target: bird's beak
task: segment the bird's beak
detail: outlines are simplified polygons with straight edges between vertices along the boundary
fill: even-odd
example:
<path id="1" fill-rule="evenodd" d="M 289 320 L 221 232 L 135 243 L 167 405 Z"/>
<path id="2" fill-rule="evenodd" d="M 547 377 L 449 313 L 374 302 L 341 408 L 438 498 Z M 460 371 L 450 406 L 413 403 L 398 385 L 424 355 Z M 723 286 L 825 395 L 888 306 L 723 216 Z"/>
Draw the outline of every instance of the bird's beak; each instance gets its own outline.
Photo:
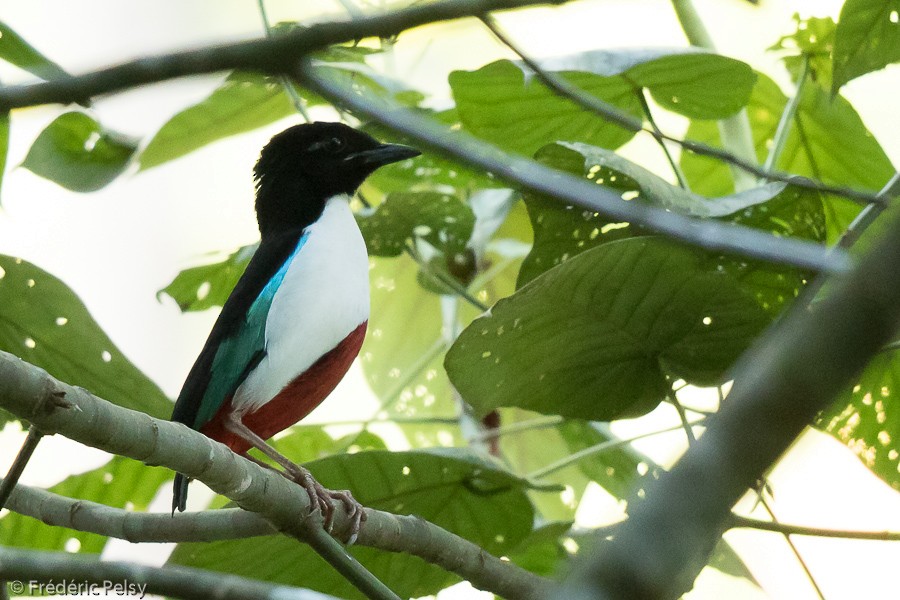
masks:
<path id="1" fill-rule="evenodd" d="M 347 157 L 345 161 L 352 161 L 369 167 L 374 169 L 382 166 L 418 156 L 422 153 L 413 147 L 397 144 L 382 144 L 376 148 L 355 153 Z"/>

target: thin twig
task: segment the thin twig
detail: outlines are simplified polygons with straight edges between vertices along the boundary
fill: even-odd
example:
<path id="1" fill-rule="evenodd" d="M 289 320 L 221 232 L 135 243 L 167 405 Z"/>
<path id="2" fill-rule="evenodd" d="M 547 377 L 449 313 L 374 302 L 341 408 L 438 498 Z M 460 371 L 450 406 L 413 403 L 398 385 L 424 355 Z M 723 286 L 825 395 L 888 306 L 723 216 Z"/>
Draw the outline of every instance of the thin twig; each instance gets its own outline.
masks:
<path id="1" fill-rule="evenodd" d="M 303 101 L 289 77 L 285 74 L 280 74 L 279 79 L 286 93 L 291 100 L 295 109 L 307 123 L 311 121 Z M 265 0 L 257 0 L 257 3 L 260 15 L 264 28 L 265 34 L 267 39 L 273 39 L 274 35 L 272 29 L 265 6 Z"/>
<path id="2" fill-rule="evenodd" d="M 814 271 L 843 272 L 851 265 L 847 256 L 828 251 L 818 244 L 794 238 L 782 238 L 751 228 L 688 217 L 643 203 L 623 202 L 616 192 L 577 176 L 549 168 L 533 160 L 504 153 L 494 146 L 457 131 L 451 131 L 412 111 L 398 106 L 387 108 L 383 104 L 358 95 L 335 82 L 319 76 L 311 65 L 304 63 L 298 71 L 298 76 L 304 84 L 335 103 L 346 105 L 396 131 L 405 134 L 420 144 L 484 169 L 500 179 L 514 184 L 523 189 L 602 214 L 617 221 L 635 224 L 687 243 L 711 250 L 731 253 L 783 264 L 787 264 Z"/>
<path id="3" fill-rule="evenodd" d="M 684 407 L 681 404 L 673 390 L 673 392 L 668 397 L 669 401 L 675 409 L 679 417 L 681 424 L 686 436 L 688 445 L 689 447 L 694 444 L 697 440 L 692 428 L 692 424 L 689 420 Z"/>
<path id="4" fill-rule="evenodd" d="M 808 565 L 791 538 L 791 534 L 787 532 L 783 532 L 783 537 L 794 555 L 813 589 L 821 600 L 825 600 L 824 595 Z M 772 508 L 765 497 L 764 490 L 768 483 L 763 478 L 763 488 L 757 491 L 759 502 L 770 517 L 774 524 L 778 524 L 779 522 Z"/>
<path id="5" fill-rule="evenodd" d="M 773 144 L 764 165 L 764 169 L 770 171 L 774 169 L 783 150 L 785 144 L 798 108 L 804 85 L 807 79 L 809 68 L 809 62 L 808 55 L 803 55 L 801 70 L 797 82 L 794 94 L 786 105 L 778 124 L 773 140 Z"/>
<path id="6" fill-rule="evenodd" d="M 0 509 L 4 508 L 9 498 L 17 484 L 25 468 L 43 435 L 33 424 L 29 428 L 28 433 L 13 463 L 0 484 Z"/>
<path id="7" fill-rule="evenodd" d="M 799 187 L 837 195 L 862 203 L 878 202 L 877 197 L 872 193 L 841 186 L 832 186 L 795 175 L 770 171 L 762 168 L 753 160 L 742 158 L 726 150 L 716 148 L 694 140 L 678 138 L 653 129 L 648 129 L 643 126 L 641 120 L 588 93 L 559 76 L 544 69 L 503 32 L 491 16 L 484 14 L 479 17 L 498 39 L 520 57 L 522 61 L 548 89 L 580 106 L 629 131 L 646 133 L 661 142 L 668 141 L 676 144 L 693 153 L 721 160 L 755 176 L 772 181 L 783 181 Z"/>
<path id="8" fill-rule="evenodd" d="M 798 535 L 816 537 L 884 541 L 900 541 L 900 532 L 886 531 L 864 531 L 842 530 L 814 527 L 762 520 L 736 514 L 732 514 L 730 518 L 729 527 L 734 528 L 747 528 L 768 531 L 790 535 Z"/>
<path id="9" fill-rule="evenodd" d="M 542 468 L 529 473 L 525 478 L 530 480 L 543 478 L 550 474 L 577 463 L 586 458 L 592 456 L 620 448 L 641 439 L 681 429 L 683 425 L 679 424 L 674 426 L 637 435 L 627 438 L 610 440 L 581 450 L 554 462 Z M 699 419 L 690 423 L 691 426 L 702 424 L 706 419 Z"/>
<path id="10" fill-rule="evenodd" d="M 676 177 L 681 188 L 690 191 L 689 185 L 685 176 L 680 167 L 674 159 L 666 143 L 662 138 L 662 133 L 655 120 L 646 97 L 646 90 L 643 88 L 637 88 L 636 93 L 640 102 L 645 116 L 652 129 L 655 133 L 654 138 L 660 147 L 671 167 L 673 172 Z"/>

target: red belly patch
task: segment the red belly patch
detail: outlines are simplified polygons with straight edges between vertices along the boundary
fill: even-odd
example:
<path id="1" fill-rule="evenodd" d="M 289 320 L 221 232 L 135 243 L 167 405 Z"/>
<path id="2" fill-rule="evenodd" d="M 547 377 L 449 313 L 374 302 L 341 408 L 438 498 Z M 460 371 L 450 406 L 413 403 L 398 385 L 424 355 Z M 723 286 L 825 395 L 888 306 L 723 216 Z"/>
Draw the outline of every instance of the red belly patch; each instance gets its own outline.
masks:
<path id="1" fill-rule="evenodd" d="M 365 336 L 368 321 L 364 321 L 333 349 L 322 356 L 308 369 L 281 390 L 277 395 L 254 412 L 245 414 L 241 421 L 264 440 L 300 421 L 322 402 L 335 388 L 344 376 L 359 352 Z M 225 427 L 226 417 L 233 411 L 230 397 L 216 413 L 213 418 L 200 429 L 201 433 L 226 445 L 236 453 L 243 454 L 252 446 Z"/>

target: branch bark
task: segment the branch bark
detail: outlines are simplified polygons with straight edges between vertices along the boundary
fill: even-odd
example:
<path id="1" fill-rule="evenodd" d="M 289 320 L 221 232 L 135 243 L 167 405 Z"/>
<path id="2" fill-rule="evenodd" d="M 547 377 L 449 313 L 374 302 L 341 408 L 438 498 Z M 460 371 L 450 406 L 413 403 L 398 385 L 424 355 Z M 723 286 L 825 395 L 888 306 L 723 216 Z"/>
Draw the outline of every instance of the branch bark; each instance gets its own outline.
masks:
<path id="1" fill-rule="evenodd" d="M 116 406 L 92 395 L 83 389 L 69 386 L 52 378 L 44 371 L 8 353 L 0 352 L 0 406 L 35 425 L 46 434 L 58 433 L 87 445 L 154 465 L 164 466 L 204 482 L 212 489 L 236 502 L 241 508 L 261 515 L 278 531 L 305 541 L 322 527 L 306 527 L 304 520 L 310 507 L 306 492 L 279 475 L 238 456 L 222 445 L 180 424 L 155 419 L 145 414 Z M 460 576 L 479 588 L 510 598 L 538 598 L 549 592 L 552 582 L 491 555 L 476 545 L 415 516 L 402 516 L 366 508 L 367 519 L 359 533 L 358 544 L 388 551 L 411 553 Z M 336 503 L 334 532 L 346 540 L 350 523 L 341 504 Z"/>
<path id="2" fill-rule="evenodd" d="M 0 551 L 0 579 L 5 591 L 8 581 L 15 595 L 48 595 L 47 587 L 43 592 L 36 588 L 39 582 L 82 586 L 75 593 L 97 596 L 107 590 L 106 595 L 141 597 L 146 593 L 190 600 L 207 600 L 212 597 L 221 600 L 338 600 L 333 597 L 304 589 L 266 583 L 231 575 L 181 567 L 169 567 L 161 568 L 122 562 L 111 562 L 78 557 L 68 553 L 50 553 L 2 547 Z M 109 587 L 116 584 L 122 585 L 123 594 Z M 70 594 L 74 591 L 66 587 L 61 593 Z M 58 594 L 54 588 L 49 595 Z"/>
<path id="3" fill-rule="evenodd" d="M 730 524 L 730 509 L 838 392 L 853 382 L 871 358 L 892 339 L 900 324 L 900 291 L 895 270 L 900 261 L 900 212 L 852 272 L 836 281 L 831 294 L 810 308 L 797 302 L 788 314 L 739 360 L 733 370 L 734 386 L 721 410 L 709 419 L 707 431 L 669 472 L 646 487 L 646 501 L 636 501 L 614 542 L 585 555 L 568 578 L 563 596 L 570 599 L 603 598 L 675 599 L 688 591 L 722 533 Z"/>

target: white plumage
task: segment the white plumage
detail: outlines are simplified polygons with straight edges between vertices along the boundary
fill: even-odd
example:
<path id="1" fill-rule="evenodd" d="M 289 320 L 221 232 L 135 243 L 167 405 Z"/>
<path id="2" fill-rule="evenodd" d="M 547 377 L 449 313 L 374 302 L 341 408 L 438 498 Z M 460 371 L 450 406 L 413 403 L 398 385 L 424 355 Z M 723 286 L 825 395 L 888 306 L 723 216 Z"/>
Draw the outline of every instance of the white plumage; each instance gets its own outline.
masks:
<path id="1" fill-rule="evenodd" d="M 266 327 L 266 355 L 236 391 L 232 404 L 236 412 L 243 414 L 257 410 L 341 341 L 369 317 L 369 267 L 366 246 L 349 205 L 349 198 L 342 194 L 329 199 L 320 218 L 305 230 L 310 235 L 289 266 L 283 281 L 274 296 L 268 315 Z"/>

